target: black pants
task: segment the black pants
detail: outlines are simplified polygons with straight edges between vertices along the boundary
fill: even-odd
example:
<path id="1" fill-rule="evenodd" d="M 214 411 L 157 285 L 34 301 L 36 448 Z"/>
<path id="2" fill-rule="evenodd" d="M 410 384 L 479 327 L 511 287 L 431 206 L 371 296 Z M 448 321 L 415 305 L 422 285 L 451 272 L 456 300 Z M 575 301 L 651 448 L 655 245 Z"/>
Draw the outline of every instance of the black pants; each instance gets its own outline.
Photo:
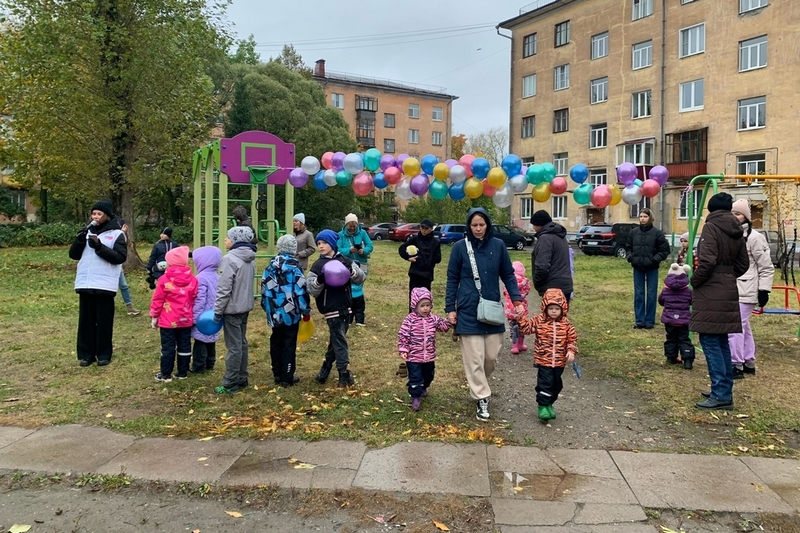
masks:
<path id="1" fill-rule="evenodd" d="M 296 371 L 296 358 L 297 336 L 300 323 L 289 326 L 279 326 L 273 327 L 270 339 L 270 351 L 272 372 L 275 380 L 281 383 L 293 384 L 295 369 Z"/>
<path id="2" fill-rule="evenodd" d="M 216 360 L 216 342 L 205 343 L 196 339 L 194 341 L 192 352 L 192 360 L 191 371 L 197 373 L 213 370 Z"/>
<path id="3" fill-rule="evenodd" d="M 115 294 L 110 292 L 101 294 L 79 293 L 79 316 L 77 336 L 77 356 L 78 360 L 96 361 L 110 361 L 112 356 L 113 342 L 113 328 L 115 311 L 114 300 Z"/>
<path id="4" fill-rule="evenodd" d="M 418 397 L 422 395 L 425 390 L 429 387 L 434 378 L 435 372 L 435 362 L 431 361 L 426 363 L 414 362 L 407 362 L 408 376 L 407 386 L 409 394 L 413 397 Z"/>
<path id="5" fill-rule="evenodd" d="M 684 360 L 695 360 L 695 349 L 689 337 L 689 329 L 688 325 L 680 326 L 665 324 L 666 336 L 666 340 L 664 343 L 664 354 L 667 359 L 675 359 L 679 356 Z"/>
<path id="6" fill-rule="evenodd" d="M 185 378 L 188 374 L 191 356 L 191 327 L 184 328 L 160 328 L 160 335 L 162 348 L 161 351 L 160 368 L 162 376 L 171 376 L 175 365 L 175 358 L 177 350 L 177 375 Z"/>
<path id="7" fill-rule="evenodd" d="M 430 292 L 432 284 L 432 279 L 421 276 L 414 274 L 409 274 L 409 312 L 413 312 L 414 310 L 411 306 L 411 293 L 414 288 L 427 288 Z"/>
<path id="8" fill-rule="evenodd" d="M 352 298 L 351 309 L 352 313 L 349 321 L 350 323 L 355 322 L 361 324 L 365 324 L 365 298 L 362 294 L 362 296 L 354 297 Z"/>
<path id="9" fill-rule="evenodd" d="M 337 370 L 347 370 L 349 363 L 349 347 L 346 336 L 348 329 L 349 321 L 347 317 L 337 317 L 326 320 L 329 331 L 329 342 L 325 356 L 324 366 L 332 368 L 335 361 Z"/>
<path id="10" fill-rule="evenodd" d="M 563 388 L 562 375 L 565 367 L 549 367 L 539 366 L 538 369 L 536 391 L 536 400 L 538 405 L 542 406 L 546 406 L 554 404 Z"/>

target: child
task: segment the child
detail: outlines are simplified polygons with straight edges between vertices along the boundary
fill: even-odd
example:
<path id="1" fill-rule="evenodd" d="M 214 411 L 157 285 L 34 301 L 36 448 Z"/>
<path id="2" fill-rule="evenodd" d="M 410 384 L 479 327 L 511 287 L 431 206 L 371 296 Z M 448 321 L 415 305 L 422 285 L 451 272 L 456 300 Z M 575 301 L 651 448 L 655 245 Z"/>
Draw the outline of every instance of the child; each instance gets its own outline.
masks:
<path id="1" fill-rule="evenodd" d="M 193 251 L 192 258 L 197 269 L 198 291 L 193 310 L 194 323 L 204 311 L 213 309 L 216 297 L 219 276 L 217 272 L 223 253 L 215 246 L 204 246 Z M 219 339 L 219 333 L 212 335 L 205 335 L 193 326 L 191 335 L 194 340 L 192 355 L 192 363 L 190 371 L 194 373 L 203 373 L 214 369 L 216 358 L 216 343 Z"/>
<path id="2" fill-rule="evenodd" d="M 254 263 L 256 248 L 251 242 L 254 236 L 253 230 L 246 226 L 237 226 L 228 230 L 225 245 L 229 251 L 222 259 L 220 263 L 221 274 L 218 283 L 214 308 L 214 321 L 219 322 L 225 317 L 223 328 L 227 352 L 225 358 L 226 369 L 220 386 L 215 387 L 214 391 L 218 394 L 233 394 L 248 386 L 248 348 L 246 335 L 248 316 L 253 307 L 253 299 L 255 268 Z"/>
<path id="3" fill-rule="evenodd" d="M 191 330 L 193 323 L 193 308 L 198 289 L 198 282 L 188 265 L 189 247 L 181 246 L 173 249 L 166 253 L 167 266 L 163 274 L 158 280 L 150 307 L 151 327 L 160 327 L 161 351 L 160 372 L 155 375 L 156 382 L 171 382 L 177 347 L 177 379 L 185 379 L 188 375 L 191 353 Z"/>
<path id="4" fill-rule="evenodd" d="M 270 351 L 272 367 L 275 383 L 285 387 L 292 386 L 300 380 L 295 375 L 297 338 L 300 320 L 310 318 L 309 298 L 306 288 L 306 280 L 295 256 L 297 252 L 297 239 L 291 235 L 283 235 L 277 241 L 277 255 L 271 260 L 262 277 L 261 304 L 266 314 L 267 321 L 272 330 L 270 338 Z"/>
<path id="5" fill-rule="evenodd" d="M 665 286 L 658 298 L 658 302 L 664 307 L 661 317 L 661 322 L 665 324 L 666 338 L 664 345 L 664 353 L 669 364 L 679 364 L 682 360 L 684 369 L 692 369 L 695 356 L 695 349 L 689 337 L 689 323 L 691 315 L 692 292 L 689 286 L 689 265 L 682 266 L 673 262 L 664 281 Z"/>
<path id="6" fill-rule="evenodd" d="M 450 323 L 445 319 L 431 313 L 433 303 L 430 290 L 423 287 L 412 288 L 411 295 L 411 304 L 414 310 L 405 317 L 398 333 L 398 349 L 400 356 L 407 364 L 408 376 L 408 391 L 412 399 L 411 405 L 412 411 L 419 411 L 422 397 L 427 396 L 429 387 L 434 378 L 436 354 L 436 332 L 447 332 L 450 328 Z"/>
<path id="7" fill-rule="evenodd" d="M 517 354 L 528 350 L 528 346 L 524 344 L 524 336 L 519 333 L 518 315 L 508 293 L 504 287 L 505 304 L 504 305 L 506 317 L 509 321 L 512 343 L 511 354 Z M 528 313 L 528 306 L 527 297 L 530 291 L 530 281 L 526 276 L 525 266 L 521 262 L 517 261 L 511 263 L 514 269 L 516 278 L 526 317 Z"/>
<path id="8" fill-rule="evenodd" d="M 678 265 L 683 266 L 685 262 L 686 257 L 688 253 L 689 239 L 689 233 L 688 232 L 681 234 L 680 239 L 681 249 L 678 253 L 676 260 Z"/>
<path id="9" fill-rule="evenodd" d="M 337 250 L 338 234 L 332 230 L 325 229 L 316 237 L 320 256 L 311 267 L 307 280 L 307 287 L 310 294 L 315 298 L 319 312 L 325 316 L 329 332 L 329 342 L 323 363 L 319 372 L 315 378 L 318 383 L 325 384 L 335 361 L 339 376 L 338 387 L 344 387 L 355 385 L 353 377 L 348 369 L 349 361 L 349 349 L 346 337 L 350 317 L 352 300 L 351 285 L 362 285 L 365 279 L 365 274 L 356 263 L 342 256 Z M 350 273 L 349 281 L 337 286 L 325 283 L 325 265 L 332 261 L 340 261 Z"/>
<path id="10" fill-rule="evenodd" d="M 553 406 L 562 388 L 562 374 L 567 363 L 573 363 L 577 350 L 577 335 L 574 327 L 567 317 L 568 304 L 561 289 L 549 288 L 543 295 L 541 305 L 542 313 L 533 317 L 519 319 L 520 333 L 524 335 L 535 335 L 534 348 L 534 360 L 538 370 L 536 390 L 536 398 L 538 406 L 538 418 L 544 422 L 557 418 Z"/>

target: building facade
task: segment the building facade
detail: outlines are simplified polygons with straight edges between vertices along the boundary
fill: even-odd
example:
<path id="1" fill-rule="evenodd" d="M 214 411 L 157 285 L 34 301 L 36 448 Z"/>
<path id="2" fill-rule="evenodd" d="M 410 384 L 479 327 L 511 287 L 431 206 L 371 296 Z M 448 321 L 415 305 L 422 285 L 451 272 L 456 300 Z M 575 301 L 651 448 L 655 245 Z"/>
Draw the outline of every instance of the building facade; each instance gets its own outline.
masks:
<path id="1" fill-rule="evenodd" d="M 659 195 L 632 207 L 623 203 L 603 209 L 577 205 L 569 193 L 540 204 L 533 202 L 529 191 L 516 197 L 511 216 L 523 227 L 536 209 L 546 209 L 572 232 L 586 223 L 635 221 L 642 206 L 652 208 L 658 225 L 667 231 L 686 232 L 689 195 L 693 195 L 697 206 L 702 190 L 687 190 L 689 179 L 702 174 L 800 174 L 800 130 L 796 127 L 800 114 L 793 88 L 800 82 L 800 4 L 789 0 L 539 0 L 521 9 L 519 15 L 498 25 L 512 32 L 510 150 L 528 163 L 551 161 L 560 175 L 567 176 L 571 166 L 580 162 L 590 168 L 590 182 L 619 186 L 614 170 L 622 161 L 636 164 L 642 180 L 653 165 L 666 165 L 671 177 Z M 774 227 L 788 222 L 770 214 L 768 194 L 762 183 L 731 180 L 720 182 L 736 198 L 747 198 L 752 202 L 754 226 Z"/>

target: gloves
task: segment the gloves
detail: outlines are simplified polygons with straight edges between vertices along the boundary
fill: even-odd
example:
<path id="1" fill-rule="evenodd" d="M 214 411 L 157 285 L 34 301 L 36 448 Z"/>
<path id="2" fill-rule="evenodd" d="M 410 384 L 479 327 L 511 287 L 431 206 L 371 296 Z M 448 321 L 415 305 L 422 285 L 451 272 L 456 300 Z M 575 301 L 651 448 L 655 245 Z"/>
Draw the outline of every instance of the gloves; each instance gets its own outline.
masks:
<path id="1" fill-rule="evenodd" d="M 216 314 L 215 314 L 213 319 L 215 323 L 217 323 L 221 322 L 223 318 L 222 315 Z"/>
<path id="2" fill-rule="evenodd" d="M 763 308 L 768 303 L 770 291 L 763 290 L 759 290 L 758 293 L 758 306 Z"/>
<path id="3" fill-rule="evenodd" d="M 155 329 L 157 326 L 158 320 L 156 317 L 152 317 L 154 318 L 151 318 L 151 328 Z"/>

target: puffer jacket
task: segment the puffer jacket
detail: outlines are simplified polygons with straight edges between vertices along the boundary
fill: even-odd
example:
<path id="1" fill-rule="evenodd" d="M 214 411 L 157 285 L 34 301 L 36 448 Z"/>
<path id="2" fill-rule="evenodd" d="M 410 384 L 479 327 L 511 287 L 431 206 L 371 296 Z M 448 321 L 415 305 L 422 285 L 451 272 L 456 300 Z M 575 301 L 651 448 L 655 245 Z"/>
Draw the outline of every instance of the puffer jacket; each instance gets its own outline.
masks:
<path id="1" fill-rule="evenodd" d="M 236 242 L 220 262 L 221 274 L 218 283 L 214 308 L 215 315 L 236 314 L 243 314 L 252 310 L 254 305 L 255 245 L 244 242 Z"/>
<path id="2" fill-rule="evenodd" d="M 659 268 L 659 264 L 669 256 L 670 252 L 670 247 L 663 232 L 649 223 L 633 229 L 630 233 L 628 242 L 626 248 L 628 255 L 627 259 L 633 268 L 643 271 L 651 271 Z"/>
<path id="3" fill-rule="evenodd" d="M 548 288 L 560 288 L 567 296 L 573 292 L 573 277 L 571 272 L 570 249 L 566 239 L 566 228 L 554 222 L 549 222 L 536 233 L 537 240 L 532 253 L 533 285 L 539 295 L 543 295 Z"/>
<path id="4" fill-rule="evenodd" d="M 327 319 L 346 317 L 351 313 L 352 296 L 352 286 L 363 284 L 365 277 L 365 272 L 355 263 L 337 252 L 332 256 L 320 256 L 313 264 L 306 278 L 306 286 L 310 295 L 315 298 L 318 310 Z M 340 261 L 350 272 L 350 282 L 339 286 L 328 285 L 324 281 L 324 266 L 330 261 Z"/>
<path id="5" fill-rule="evenodd" d="M 222 258 L 222 251 L 217 246 L 203 246 L 193 251 L 192 258 L 197 270 L 198 290 L 193 309 L 193 317 L 195 325 L 201 313 L 207 310 L 213 310 L 219 277 L 216 271 Z M 219 338 L 219 333 L 212 335 L 206 335 L 202 333 L 194 326 L 190 335 L 196 340 L 207 343 L 217 342 Z"/>
<path id="6" fill-rule="evenodd" d="M 677 326 L 688 326 L 691 314 L 692 292 L 689 286 L 689 279 L 686 273 L 668 274 L 664 281 L 665 286 L 658 297 L 658 301 L 664 308 L 660 319 L 662 323 Z"/>
<path id="7" fill-rule="evenodd" d="M 266 314 L 267 322 L 270 327 L 284 327 L 298 324 L 302 318 L 311 312 L 308 292 L 306 288 L 306 280 L 296 258 L 287 254 L 279 254 L 274 257 L 264 271 L 262 278 L 262 293 L 261 305 Z"/>
<path id="8" fill-rule="evenodd" d="M 524 309 L 524 314 L 528 315 L 529 309 L 527 298 L 530 292 L 531 284 L 527 277 L 523 274 L 515 273 L 515 276 L 522 301 Z M 504 309 L 507 320 L 517 320 L 518 316 L 508 291 L 504 288 L 503 292 L 504 296 Z"/>
<path id="9" fill-rule="evenodd" d="M 774 267 L 771 259 L 769 247 L 765 236 L 759 232 L 747 227 L 746 245 L 749 261 L 748 271 L 737 279 L 737 284 L 740 303 L 758 304 L 758 291 L 771 291 L 773 281 Z"/>
<path id="10" fill-rule="evenodd" d="M 447 320 L 432 313 L 425 316 L 418 315 L 417 306 L 421 300 L 426 299 L 433 303 L 431 292 L 426 288 L 414 288 L 411 293 L 410 301 L 414 311 L 408 314 L 404 320 L 398 333 L 398 350 L 401 354 L 406 353 L 406 362 L 421 363 L 436 361 L 436 332 L 447 332 L 451 326 Z"/>
<path id="11" fill-rule="evenodd" d="M 194 324 L 193 315 L 193 309 L 197 291 L 198 283 L 189 266 L 168 266 L 164 273 L 159 279 L 151 301 L 150 316 L 158 319 L 158 327 L 167 329 L 188 328 Z"/>
<path id="12" fill-rule="evenodd" d="M 166 261 L 166 253 L 175 248 L 180 247 L 179 243 L 171 239 L 165 240 L 160 240 L 154 244 L 146 266 L 147 270 L 152 276 L 156 280 L 164 274 L 164 271 L 158 268 L 158 263 Z"/>
<path id="13" fill-rule="evenodd" d="M 567 352 L 578 353 L 576 330 L 567 317 L 569 306 L 567 301 L 560 289 L 551 288 L 546 291 L 542 298 L 541 307 L 541 313 L 533 317 L 520 319 L 519 324 L 520 335 L 535 335 L 535 339 L 533 351 L 535 363 L 539 366 L 553 368 L 562 368 L 566 366 Z M 562 315 L 557 319 L 552 319 L 547 316 L 546 307 L 553 304 L 558 305 L 562 308 Z"/>
<path id="14" fill-rule="evenodd" d="M 737 218 L 730 211 L 716 210 L 707 216 L 697 249 L 697 267 L 694 271 L 690 281 L 694 291 L 694 302 L 689 326 L 691 331 L 700 333 L 713 334 L 738 333 L 742 332 L 737 278 L 746 273 L 749 267 L 749 262 L 742 228 Z"/>
<path id="15" fill-rule="evenodd" d="M 416 246 L 418 250 L 415 261 L 410 263 L 408 275 L 416 275 L 430 280 L 434 280 L 434 272 L 436 265 L 441 262 L 441 247 L 439 239 L 432 232 L 425 236 L 420 232 L 410 238 L 399 247 L 398 252 L 401 258 L 407 261 L 412 257 L 407 253 L 407 248 L 412 245 Z"/>

